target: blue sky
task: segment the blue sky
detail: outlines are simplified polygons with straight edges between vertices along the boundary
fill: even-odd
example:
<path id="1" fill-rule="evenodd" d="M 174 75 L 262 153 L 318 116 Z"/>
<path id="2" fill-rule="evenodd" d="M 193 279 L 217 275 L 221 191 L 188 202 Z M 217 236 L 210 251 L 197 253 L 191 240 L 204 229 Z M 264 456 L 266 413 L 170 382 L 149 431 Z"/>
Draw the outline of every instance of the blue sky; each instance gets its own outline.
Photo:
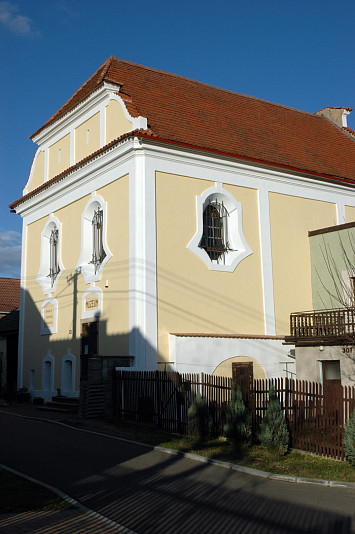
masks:
<path id="1" fill-rule="evenodd" d="M 0 276 L 19 276 L 22 218 L 9 212 L 8 204 L 22 196 L 22 190 L 27 180 L 36 147 L 29 138 L 110 55 L 189 77 L 221 87 L 311 112 L 330 106 L 354 107 L 354 113 L 348 117 L 348 126 L 355 129 L 355 47 L 354 42 L 355 0 L 264 0 L 226 0 L 222 2 L 195 0 L 174 2 L 169 0 L 132 1 L 108 0 L 34 0 L 0 1 L 0 37 L 1 87 L 0 110 L 0 163 L 2 193 L 0 203 Z"/>

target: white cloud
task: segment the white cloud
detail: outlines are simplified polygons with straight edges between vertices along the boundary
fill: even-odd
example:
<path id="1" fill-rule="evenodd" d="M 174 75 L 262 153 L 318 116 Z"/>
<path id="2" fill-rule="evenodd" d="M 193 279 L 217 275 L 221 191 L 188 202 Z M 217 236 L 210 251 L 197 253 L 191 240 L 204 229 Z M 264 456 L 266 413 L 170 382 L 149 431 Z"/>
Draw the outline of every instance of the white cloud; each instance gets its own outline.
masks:
<path id="1" fill-rule="evenodd" d="M 19 10 L 16 4 L 12 2 L 8 1 L 2 1 L 0 4 L 0 23 L 8 29 L 13 33 L 17 35 L 26 36 L 30 36 L 39 35 L 39 31 L 35 30 L 33 21 L 28 17 L 23 15 L 18 12 Z"/>
<path id="2" fill-rule="evenodd" d="M 5 230 L 0 227 L 0 276 L 7 277 L 20 277 L 21 253 L 21 235 L 19 232 L 11 230 Z"/>
<path id="3" fill-rule="evenodd" d="M 56 4 L 56 6 L 57 10 L 61 12 L 65 15 L 71 17 L 75 17 L 75 18 L 79 16 L 80 11 L 78 3 L 71 0 L 68 3 L 68 0 L 58 0 Z"/>

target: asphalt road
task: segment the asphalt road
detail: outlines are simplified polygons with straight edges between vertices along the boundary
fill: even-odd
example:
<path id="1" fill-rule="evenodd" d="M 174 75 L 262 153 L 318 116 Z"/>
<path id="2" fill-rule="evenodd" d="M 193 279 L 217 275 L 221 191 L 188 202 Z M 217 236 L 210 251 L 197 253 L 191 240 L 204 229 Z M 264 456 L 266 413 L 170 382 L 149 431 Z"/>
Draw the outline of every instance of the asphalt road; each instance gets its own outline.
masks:
<path id="1" fill-rule="evenodd" d="M 140 445 L 80 431 L 48 422 L 25 419 L 0 413 L 0 463 L 10 467 L 58 488 L 90 508 L 140 534 L 196 533 L 281 534 L 321 533 L 326 534 L 355 534 L 355 489 L 328 487 L 271 480 L 237 472 L 173 455 L 162 453 Z"/>

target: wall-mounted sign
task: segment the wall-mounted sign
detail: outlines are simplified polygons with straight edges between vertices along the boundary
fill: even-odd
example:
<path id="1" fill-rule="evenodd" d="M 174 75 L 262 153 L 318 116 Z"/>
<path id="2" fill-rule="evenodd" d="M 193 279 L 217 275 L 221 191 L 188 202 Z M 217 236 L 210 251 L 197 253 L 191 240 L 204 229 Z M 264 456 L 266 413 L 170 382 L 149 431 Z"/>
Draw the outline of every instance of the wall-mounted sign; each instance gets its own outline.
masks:
<path id="1" fill-rule="evenodd" d="M 99 306 L 99 297 L 97 293 L 89 293 L 85 298 L 85 311 L 87 312 L 91 310 L 97 310 Z"/>
<path id="2" fill-rule="evenodd" d="M 54 318 L 55 311 L 53 302 L 49 302 L 43 309 L 43 316 L 44 326 L 48 328 L 49 329 L 53 328 L 54 324 L 55 316 Z"/>
<path id="3" fill-rule="evenodd" d="M 102 312 L 102 292 L 100 288 L 93 287 L 88 290 L 83 294 L 82 299 L 82 312 L 81 319 L 92 318 L 100 316 Z"/>
<path id="4" fill-rule="evenodd" d="M 57 323 L 58 309 L 58 305 L 56 300 L 52 298 L 47 298 L 43 303 L 41 309 L 41 335 L 52 334 L 57 332 Z"/>

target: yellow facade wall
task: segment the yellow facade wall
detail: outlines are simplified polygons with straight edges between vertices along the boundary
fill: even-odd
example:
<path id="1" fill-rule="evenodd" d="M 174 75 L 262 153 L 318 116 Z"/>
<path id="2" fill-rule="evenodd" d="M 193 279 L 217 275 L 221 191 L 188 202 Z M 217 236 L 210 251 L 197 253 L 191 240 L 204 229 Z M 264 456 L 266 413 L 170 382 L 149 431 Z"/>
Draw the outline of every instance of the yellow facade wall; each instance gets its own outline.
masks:
<path id="1" fill-rule="evenodd" d="M 115 100 L 111 100 L 106 108 L 106 143 L 107 143 L 132 130 L 132 123 L 126 117 L 124 113 L 121 105 Z"/>
<path id="2" fill-rule="evenodd" d="M 61 257 L 64 269 L 51 296 L 58 301 L 58 326 L 57 333 L 46 335 L 40 335 L 41 321 L 41 306 L 48 296 L 44 294 L 42 288 L 36 281 L 40 263 L 41 233 L 50 218 L 46 217 L 29 225 L 27 229 L 27 249 L 26 258 L 25 295 L 24 350 L 23 385 L 29 388 L 30 370 L 35 369 L 34 382 L 34 389 L 41 389 L 41 369 L 42 361 L 49 348 L 55 360 L 55 371 L 54 382 L 55 388 L 60 387 L 62 358 L 67 354 L 68 348 L 76 360 L 76 390 L 79 390 L 80 362 L 80 345 L 81 323 L 88 320 L 82 318 L 82 301 L 84 292 L 90 288 L 90 284 L 85 284 L 83 276 L 75 270 L 80 255 L 81 239 L 81 216 L 90 198 L 90 194 L 53 213 L 60 220 L 62 233 L 61 246 Z M 113 198 L 120 198 L 119 209 L 107 209 L 107 244 L 113 256 L 105 267 L 100 281 L 93 284 L 103 290 L 103 308 L 99 323 L 99 350 L 102 355 L 128 355 L 128 241 L 128 177 L 125 176 L 97 192 L 106 202 Z"/>
<path id="3" fill-rule="evenodd" d="M 233 273 L 216 271 L 211 271 L 203 261 L 187 247 L 196 232 L 196 197 L 215 185 L 213 182 L 157 172 L 156 178 L 157 246 L 157 288 L 158 310 L 158 359 L 169 360 L 168 334 L 177 332 L 184 333 L 242 333 L 257 334 L 264 333 L 264 323 L 257 191 L 248 188 L 229 186 L 224 187 L 242 204 L 244 235 L 253 253 L 239 264 Z"/>
<path id="4" fill-rule="evenodd" d="M 48 179 L 50 179 L 67 169 L 70 165 L 70 134 L 68 134 L 49 147 L 48 175 Z"/>
<path id="5" fill-rule="evenodd" d="M 75 129 L 75 162 L 80 161 L 100 148 L 100 113 L 97 113 L 91 117 Z"/>
<path id="6" fill-rule="evenodd" d="M 101 338 L 100 349 L 105 355 L 129 355 L 129 271 L 129 178 L 125 176 L 97 191 L 106 201 L 111 201 L 108 205 L 107 216 L 107 244 L 113 256 L 106 266 L 100 281 L 95 285 L 103 290 L 103 312 L 100 322 L 100 334 Z M 108 281 L 108 289 L 104 286 Z M 115 204 L 112 199 L 118 199 Z"/>
<path id="7" fill-rule="evenodd" d="M 277 335 L 289 335 L 289 321 L 290 313 L 300 311 L 312 309 L 311 269 L 308 231 L 333 225 L 336 218 L 336 205 L 329 203 L 274 193 L 269 193 L 270 209 L 271 240 L 276 330 Z"/>
<path id="8" fill-rule="evenodd" d="M 39 151 L 33 166 L 32 172 L 31 179 L 28 185 L 28 192 L 32 191 L 44 183 L 45 179 L 44 175 L 45 153 L 44 151 Z"/>
<path id="9" fill-rule="evenodd" d="M 355 207 L 351 206 L 345 206 L 345 212 L 346 222 L 354 222 L 355 220 Z"/>

